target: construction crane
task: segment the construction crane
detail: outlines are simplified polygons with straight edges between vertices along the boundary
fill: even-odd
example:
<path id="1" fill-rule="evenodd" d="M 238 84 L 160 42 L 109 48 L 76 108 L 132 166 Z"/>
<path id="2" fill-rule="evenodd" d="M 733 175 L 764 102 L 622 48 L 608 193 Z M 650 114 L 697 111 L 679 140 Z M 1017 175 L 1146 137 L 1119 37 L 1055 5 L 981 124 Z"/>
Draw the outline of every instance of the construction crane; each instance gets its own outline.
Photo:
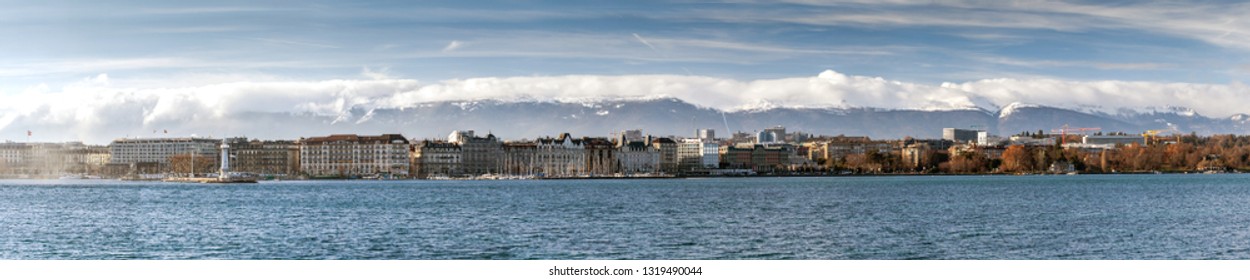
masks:
<path id="1" fill-rule="evenodd" d="M 1152 144 L 1158 142 L 1158 135 L 1165 132 L 1173 132 L 1177 137 L 1176 143 L 1180 143 L 1180 132 L 1173 127 L 1169 127 L 1168 129 L 1148 130 L 1141 135 L 1147 140 L 1147 143 Z"/>
<path id="2" fill-rule="evenodd" d="M 1052 134 L 1056 132 L 1061 134 L 1060 141 L 1062 147 L 1066 142 L 1066 135 L 1070 132 L 1078 132 L 1082 134 L 1088 131 L 1098 131 L 1102 129 L 1098 128 L 1078 128 L 1070 127 L 1066 123 L 1063 127 L 1051 130 Z"/>

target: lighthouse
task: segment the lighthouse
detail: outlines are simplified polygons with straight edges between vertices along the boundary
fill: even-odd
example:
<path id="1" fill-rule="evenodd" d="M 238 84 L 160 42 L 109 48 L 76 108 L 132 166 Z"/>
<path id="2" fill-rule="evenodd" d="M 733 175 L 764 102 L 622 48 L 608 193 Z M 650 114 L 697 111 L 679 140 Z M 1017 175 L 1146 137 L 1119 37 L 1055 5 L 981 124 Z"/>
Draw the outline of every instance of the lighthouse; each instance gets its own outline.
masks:
<path id="1" fill-rule="evenodd" d="M 221 163 L 219 173 L 219 178 L 224 180 L 229 178 L 228 173 L 230 169 L 229 164 L 229 150 L 230 146 L 227 144 L 227 140 L 223 139 L 220 147 L 221 151 Z"/>

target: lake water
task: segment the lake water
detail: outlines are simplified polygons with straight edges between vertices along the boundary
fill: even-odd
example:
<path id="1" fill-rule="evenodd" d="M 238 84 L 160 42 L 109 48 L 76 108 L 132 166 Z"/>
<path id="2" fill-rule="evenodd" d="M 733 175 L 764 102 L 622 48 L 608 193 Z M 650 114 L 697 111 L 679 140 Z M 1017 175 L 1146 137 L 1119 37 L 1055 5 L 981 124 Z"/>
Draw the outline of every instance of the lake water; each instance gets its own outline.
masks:
<path id="1" fill-rule="evenodd" d="M 0 258 L 9 259 L 1250 259 L 1250 174 L 1216 175 L 953 176 L 663 179 L 645 180 L 458 181 L 290 181 L 240 185 L 213 185 L 103 181 L 0 181 Z"/>

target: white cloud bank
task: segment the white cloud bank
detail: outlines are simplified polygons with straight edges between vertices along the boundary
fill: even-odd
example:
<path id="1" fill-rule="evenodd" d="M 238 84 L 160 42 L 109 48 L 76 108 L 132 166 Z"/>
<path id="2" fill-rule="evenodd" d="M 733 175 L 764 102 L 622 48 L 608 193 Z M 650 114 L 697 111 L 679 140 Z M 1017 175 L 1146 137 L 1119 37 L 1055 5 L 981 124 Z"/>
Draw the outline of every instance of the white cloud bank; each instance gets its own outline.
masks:
<path id="1" fill-rule="evenodd" d="M 1044 79 L 994 79 L 936 85 L 901 82 L 877 77 L 853 76 L 827 70 L 817 76 L 747 81 L 712 77 L 673 75 L 494 77 L 444 81 L 430 84 L 378 75 L 355 80 L 230 82 L 196 86 L 138 88 L 120 88 L 123 80 L 103 74 L 54 90 L 42 85 L 36 90 L 5 94 L 0 105 L 0 130 L 6 135 L 37 127 L 62 127 L 81 139 L 116 138 L 120 131 L 140 131 L 160 128 L 166 125 L 211 121 L 246 112 L 269 112 L 345 116 L 351 108 L 399 108 L 427 102 L 473 100 L 584 102 L 599 100 L 677 98 L 700 106 L 730 111 L 783 107 L 826 108 L 862 107 L 930 110 L 980 108 L 993 111 L 1014 102 L 1063 107 L 1079 107 L 1113 113 L 1122 108 L 1142 110 L 1175 106 L 1190 108 L 1203 115 L 1220 118 L 1250 111 L 1244 106 L 1250 103 L 1250 87 L 1243 84 L 1203 84 L 1114 81 L 1071 81 Z"/>

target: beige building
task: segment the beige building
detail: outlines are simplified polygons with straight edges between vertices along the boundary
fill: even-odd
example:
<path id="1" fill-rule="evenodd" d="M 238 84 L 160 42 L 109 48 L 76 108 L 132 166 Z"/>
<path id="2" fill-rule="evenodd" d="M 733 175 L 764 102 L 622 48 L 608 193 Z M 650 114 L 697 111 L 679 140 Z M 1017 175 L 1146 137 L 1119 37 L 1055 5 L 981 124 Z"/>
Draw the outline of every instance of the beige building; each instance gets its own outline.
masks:
<path id="1" fill-rule="evenodd" d="M 108 148 L 104 146 L 86 145 L 80 142 L 52 143 L 21 143 L 7 142 L 0 144 L 0 174 L 9 177 L 15 176 L 41 178 L 50 178 L 68 174 L 85 175 L 97 175 L 110 158 Z"/>
<path id="2" fill-rule="evenodd" d="M 846 156 L 856 154 L 864 154 L 870 152 L 874 152 L 882 154 L 889 154 L 897 151 L 900 143 L 897 141 L 892 141 L 872 140 L 867 137 L 841 136 L 818 139 L 811 139 L 802 144 L 806 149 L 808 154 L 806 155 L 808 159 L 817 162 L 842 162 Z"/>
<path id="3" fill-rule="evenodd" d="M 375 136 L 360 136 L 353 134 L 343 134 L 321 137 L 300 138 L 299 164 L 301 173 L 313 177 L 364 177 L 375 176 L 393 178 L 401 178 L 408 177 L 410 169 L 409 152 L 409 141 L 399 134 L 386 134 Z"/>
<path id="4" fill-rule="evenodd" d="M 424 140 L 418 143 L 413 144 L 411 149 L 412 173 L 417 178 L 423 179 L 444 177 L 447 178 L 462 176 L 461 168 L 462 164 L 462 153 L 460 145 L 448 142 Z"/>
<path id="5" fill-rule="evenodd" d="M 281 140 L 273 141 L 249 140 L 245 138 L 232 138 L 228 141 L 232 158 L 230 162 L 231 170 L 235 172 L 252 173 L 264 178 L 285 178 L 298 176 L 300 168 L 299 163 L 300 148 L 298 144 L 294 141 Z"/>

